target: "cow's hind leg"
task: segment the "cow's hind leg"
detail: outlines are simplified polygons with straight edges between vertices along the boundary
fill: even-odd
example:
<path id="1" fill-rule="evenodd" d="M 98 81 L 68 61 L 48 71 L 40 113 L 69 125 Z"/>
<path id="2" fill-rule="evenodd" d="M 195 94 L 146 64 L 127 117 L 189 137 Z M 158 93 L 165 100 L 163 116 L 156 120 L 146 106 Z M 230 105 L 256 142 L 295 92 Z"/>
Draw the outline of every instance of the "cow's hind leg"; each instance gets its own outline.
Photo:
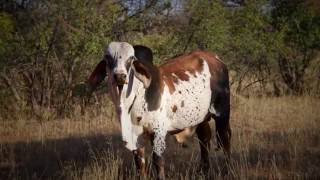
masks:
<path id="1" fill-rule="evenodd" d="M 215 96 L 213 104 L 214 110 L 216 112 L 212 112 L 212 107 L 210 111 L 213 115 L 214 120 L 215 118 L 217 144 L 218 148 L 218 150 L 221 146 L 223 148 L 224 152 L 227 156 L 228 160 L 230 156 L 231 143 L 230 145 L 231 137 L 231 131 L 229 119 L 230 119 L 230 98 L 229 91 L 224 91 L 219 93 L 218 93 L 216 97 Z"/>
<path id="2" fill-rule="evenodd" d="M 212 135 L 210 126 L 208 122 L 209 121 L 211 117 L 210 116 L 206 116 L 206 118 L 202 123 L 197 126 L 196 132 L 199 139 L 200 148 L 201 152 L 201 170 L 205 173 L 207 173 L 209 169 L 210 165 L 209 160 L 210 140 Z"/>
<path id="3" fill-rule="evenodd" d="M 161 180 L 165 179 L 164 163 L 164 158 L 162 156 L 155 153 L 152 154 L 153 162 L 153 166 L 155 167 L 157 175 L 157 179 Z"/>
<path id="4" fill-rule="evenodd" d="M 133 151 L 134 159 L 137 170 L 141 176 L 145 177 L 146 175 L 146 170 L 145 153 L 145 149 L 143 148 L 138 148 L 138 149 Z"/>

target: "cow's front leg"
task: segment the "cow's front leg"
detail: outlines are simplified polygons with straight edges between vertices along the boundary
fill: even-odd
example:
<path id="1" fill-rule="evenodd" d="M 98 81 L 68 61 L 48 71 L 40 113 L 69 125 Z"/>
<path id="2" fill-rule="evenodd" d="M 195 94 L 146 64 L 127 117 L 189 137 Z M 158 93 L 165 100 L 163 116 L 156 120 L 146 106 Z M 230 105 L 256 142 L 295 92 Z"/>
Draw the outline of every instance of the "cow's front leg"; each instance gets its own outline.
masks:
<path id="1" fill-rule="evenodd" d="M 165 179 L 164 162 L 165 164 L 164 159 L 162 156 L 160 156 L 155 153 L 153 153 L 153 165 L 155 166 L 157 174 L 157 179 L 161 179 L 159 180 Z"/>
<path id="2" fill-rule="evenodd" d="M 146 172 L 145 155 L 145 149 L 143 148 L 138 148 L 137 150 L 133 150 L 134 159 L 137 170 L 140 174 L 140 175 L 144 177 L 146 176 Z"/>
<path id="3" fill-rule="evenodd" d="M 165 179 L 164 162 L 165 164 L 164 160 L 163 156 L 162 156 L 166 146 L 165 140 L 166 134 L 166 132 L 155 132 L 153 140 L 153 156 L 152 154 L 153 160 L 153 165 L 155 166 L 157 174 L 157 179 Z"/>

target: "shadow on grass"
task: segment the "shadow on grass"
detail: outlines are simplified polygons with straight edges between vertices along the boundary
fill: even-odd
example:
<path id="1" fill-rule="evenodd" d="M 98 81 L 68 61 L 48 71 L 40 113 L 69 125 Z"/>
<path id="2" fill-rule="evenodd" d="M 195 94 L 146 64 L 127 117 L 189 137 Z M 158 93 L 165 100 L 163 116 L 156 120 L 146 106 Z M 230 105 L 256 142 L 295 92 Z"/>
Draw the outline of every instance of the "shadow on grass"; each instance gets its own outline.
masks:
<path id="1" fill-rule="evenodd" d="M 82 174 L 84 169 L 94 163 L 107 154 L 119 159 L 123 162 L 119 171 L 121 177 L 132 176 L 132 172 L 134 171 L 132 154 L 124 148 L 120 135 L 103 135 L 99 134 L 85 137 L 69 137 L 69 138 L 31 142 L 21 142 L 0 144 L 0 179 L 11 179 L 15 178 L 22 179 L 64 179 L 68 177 L 65 173 L 75 170 Z M 285 135 L 263 133 L 260 137 L 271 143 L 270 148 L 266 147 L 262 148 L 255 142 L 249 146 L 248 152 L 242 152 L 234 148 L 232 155 L 232 160 L 236 165 L 233 169 L 235 173 L 231 172 L 227 174 L 225 160 L 222 152 L 218 152 L 210 151 L 210 155 L 211 169 L 208 178 L 212 179 L 217 177 L 226 176 L 230 178 L 235 178 L 243 176 L 239 173 L 243 167 L 248 171 L 255 171 L 256 167 L 260 166 L 264 169 L 269 169 L 276 164 L 278 168 L 283 169 L 287 172 L 294 171 L 303 177 L 319 177 L 318 165 L 320 164 L 320 151 L 306 148 L 306 150 L 301 152 L 297 159 L 291 158 L 293 150 L 291 146 L 285 146 L 288 142 L 288 137 L 292 138 L 290 134 Z M 198 141 L 195 138 L 188 143 L 188 148 L 184 148 L 176 144 L 173 137 L 168 137 L 168 147 L 165 153 L 167 177 L 174 179 L 178 177 L 182 178 L 187 176 L 191 179 L 196 179 L 195 170 L 199 164 L 200 157 Z M 267 178 L 272 171 L 267 171 L 260 175 Z M 149 159 L 151 150 L 149 144 L 146 155 Z M 111 166 L 112 162 L 104 162 L 103 166 Z M 247 176 L 253 178 L 261 176 L 257 174 Z M 291 167 L 294 159 L 297 163 L 295 167 Z M 285 144 L 276 148 L 273 144 Z M 300 174 L 307 171 L 306 175 Z M 292 137 L 299 136 L 299 133 Z M 316 143 L 315 147 L 319 147 Z M 101 153 L 106 151 L 106 154 Z"/>
<path id="2" fill-rule="evenodd" d="M 132 177 L 134 172 L 132 153 L 124 148 L 120 135 L 103 135 L 99 134 L 97 135 L 82 137 L 70 137 L 62 139 L 55 139 L 42 141 L 20 142 L 0 144 L 0 156 L 2 156 L 0 162 L 0 179 L 65 179 L 71 177 L 66 174 L 72 171 L 78 171 L 78 173 L 83 173 L 84 169 L 93 163 L 100 162 L 98 166 L 111 166 L 113 162 L 104 162 L 98 158 L 103 158 L 107 155 L 118 159 L 122 162 L 118 172 L 120 177 Z M 195 176 L 194 174 L 198 164 L 200 154 L 198 143 L 194 139 L 190 144 L 188 148 L 184 148 L 176 144 L 173 137 L 168 137 L 168 149 L 165 154 L 167 177 L 177 177 L 177 172 L 179 172 L 178 176 L 185 177 Z M 151 146 L 147 145 L 147 150 L 146 155 L 149 169 L 150 168 Z"/>
<path id="3" fill-rule="evenodd" d="M 10 179 L 15 177 L 19 177 L 23 179 L 61 179 L 65 178 L 63 171 L 67 167 L 82 169 L 97 160 L 96 153 L 107 152 L 117 157 L 118 156 L 128 159 L 124 165 L 130 164 L 132 160 L 131 153 L 124 150 L 120 135 L 93 135 L 95 136 L 79 137 L 69 137 L 64 139 L 46 140 L 43 142 L 23 142 L 0 144 L 1 149 L 0 174 L 0 179 Z"/>

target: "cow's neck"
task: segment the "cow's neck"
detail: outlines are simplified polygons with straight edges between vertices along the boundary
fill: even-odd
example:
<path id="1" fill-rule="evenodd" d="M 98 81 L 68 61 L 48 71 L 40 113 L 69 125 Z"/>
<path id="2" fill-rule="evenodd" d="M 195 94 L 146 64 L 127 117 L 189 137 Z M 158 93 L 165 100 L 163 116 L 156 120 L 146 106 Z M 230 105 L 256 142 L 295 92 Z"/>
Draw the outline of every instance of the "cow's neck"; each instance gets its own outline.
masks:
<path id="1" fill-rule="evenodd" d="M 151 64 L 145 64 L 151 74 L 152 79 L 149 87 L 146 90 L 143 86 L 143 83 L 135 77 L 132 70 L 130 68 L 129 75 L 127 80 L 128 84 L 123 85 L 123 89 L 121 94 L 122 108 L 126 109 L 128 113 L 133 105 L 135 97 L 138 94 L 143 94 L 143 96 L 138 98 L 144 98 L 145 101 L 147 105 L 148 111 L 153 111 L 157 110 L 160 106 L 162 93 L 163 93 L 163 87 L 164 85 L 161 78 L 161 73 L 159 69 L 155 66 Z"/>
<path id="2" fill-rule="evenodd" d="M 138 80 L 138 79 L 134 77 L 133 72 L 132 70 L 129 70 L 129 75 L 127 80 L 128 84 L 123 85 L 122 92 L 121 90 L 120 97 L 120 107 L 121 111 L 120 112 L 121 129 L 123 141 L 126 141 L 125 146 L 130 150 L 136 150 L 137 148 L 137 144 L 138 134 L 142 133 L 143 129 L 139 126 L 133 124 L 131 120 L 131 109 L 134 105 L 135 102 L 137 98 L 142 98 L 139 96 L 139 91 L 145 91 L 144 86 L 143 88 L 143 83 Z"/>
<path id="3" fill-rule="evenodd" d="M 122 111 L 126 111 L 127 113 L 131 113 L 129 112 L 132 107 L 135 100 L 135 99 L 139 93 L 137 92 L 145 91 L 144 86 L 143 88 L 143 83 L 141 82 L 135 77 L 133 72 L 131 68 L 129 71 L 129 75 L 127 80 L 128 84 L 124 84 L 122 90 L 120 94 L 120 105 L 122 109 Z"/>

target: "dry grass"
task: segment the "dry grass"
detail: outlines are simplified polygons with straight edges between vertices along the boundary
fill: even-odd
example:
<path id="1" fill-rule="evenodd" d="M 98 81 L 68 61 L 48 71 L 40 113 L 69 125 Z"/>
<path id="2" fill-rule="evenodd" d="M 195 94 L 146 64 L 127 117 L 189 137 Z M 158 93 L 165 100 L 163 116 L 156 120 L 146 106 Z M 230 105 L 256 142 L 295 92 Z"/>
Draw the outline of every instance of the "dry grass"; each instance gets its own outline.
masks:
<path id="1" fill-rule="evenodd" d="M 90 109 L 85 115 L 70 119 L 43 122 L 41 123 L 22 119 L 16 122 L 2 122 L 0 132 L 0 179 L 138 179 L 133 167 L 133 159 L 130 153 L 123 147 L 118 128 L 118 123 L 113 120 L 111 110 L 98 111 Z M 230 166 L 225 165 L 222 152 L 210 151 L 211 165 L 209 179 L 320 179 L 320 100 L 310 97 L 253 98 L 248 99 L 234 96 L 232 104 L 232 123 L 233 135 L 232 144 L 233 148 L 232 157 L 232 162 Z M 186 149 L 174 143 L 173 137 L 168 137 L 169 146 L 166 152 L 166 166 L 168 179 L 205 179 L 203 175 L 195 173 L 199 158 L 199 149 L 196 138 L 192 139 Z"/>

